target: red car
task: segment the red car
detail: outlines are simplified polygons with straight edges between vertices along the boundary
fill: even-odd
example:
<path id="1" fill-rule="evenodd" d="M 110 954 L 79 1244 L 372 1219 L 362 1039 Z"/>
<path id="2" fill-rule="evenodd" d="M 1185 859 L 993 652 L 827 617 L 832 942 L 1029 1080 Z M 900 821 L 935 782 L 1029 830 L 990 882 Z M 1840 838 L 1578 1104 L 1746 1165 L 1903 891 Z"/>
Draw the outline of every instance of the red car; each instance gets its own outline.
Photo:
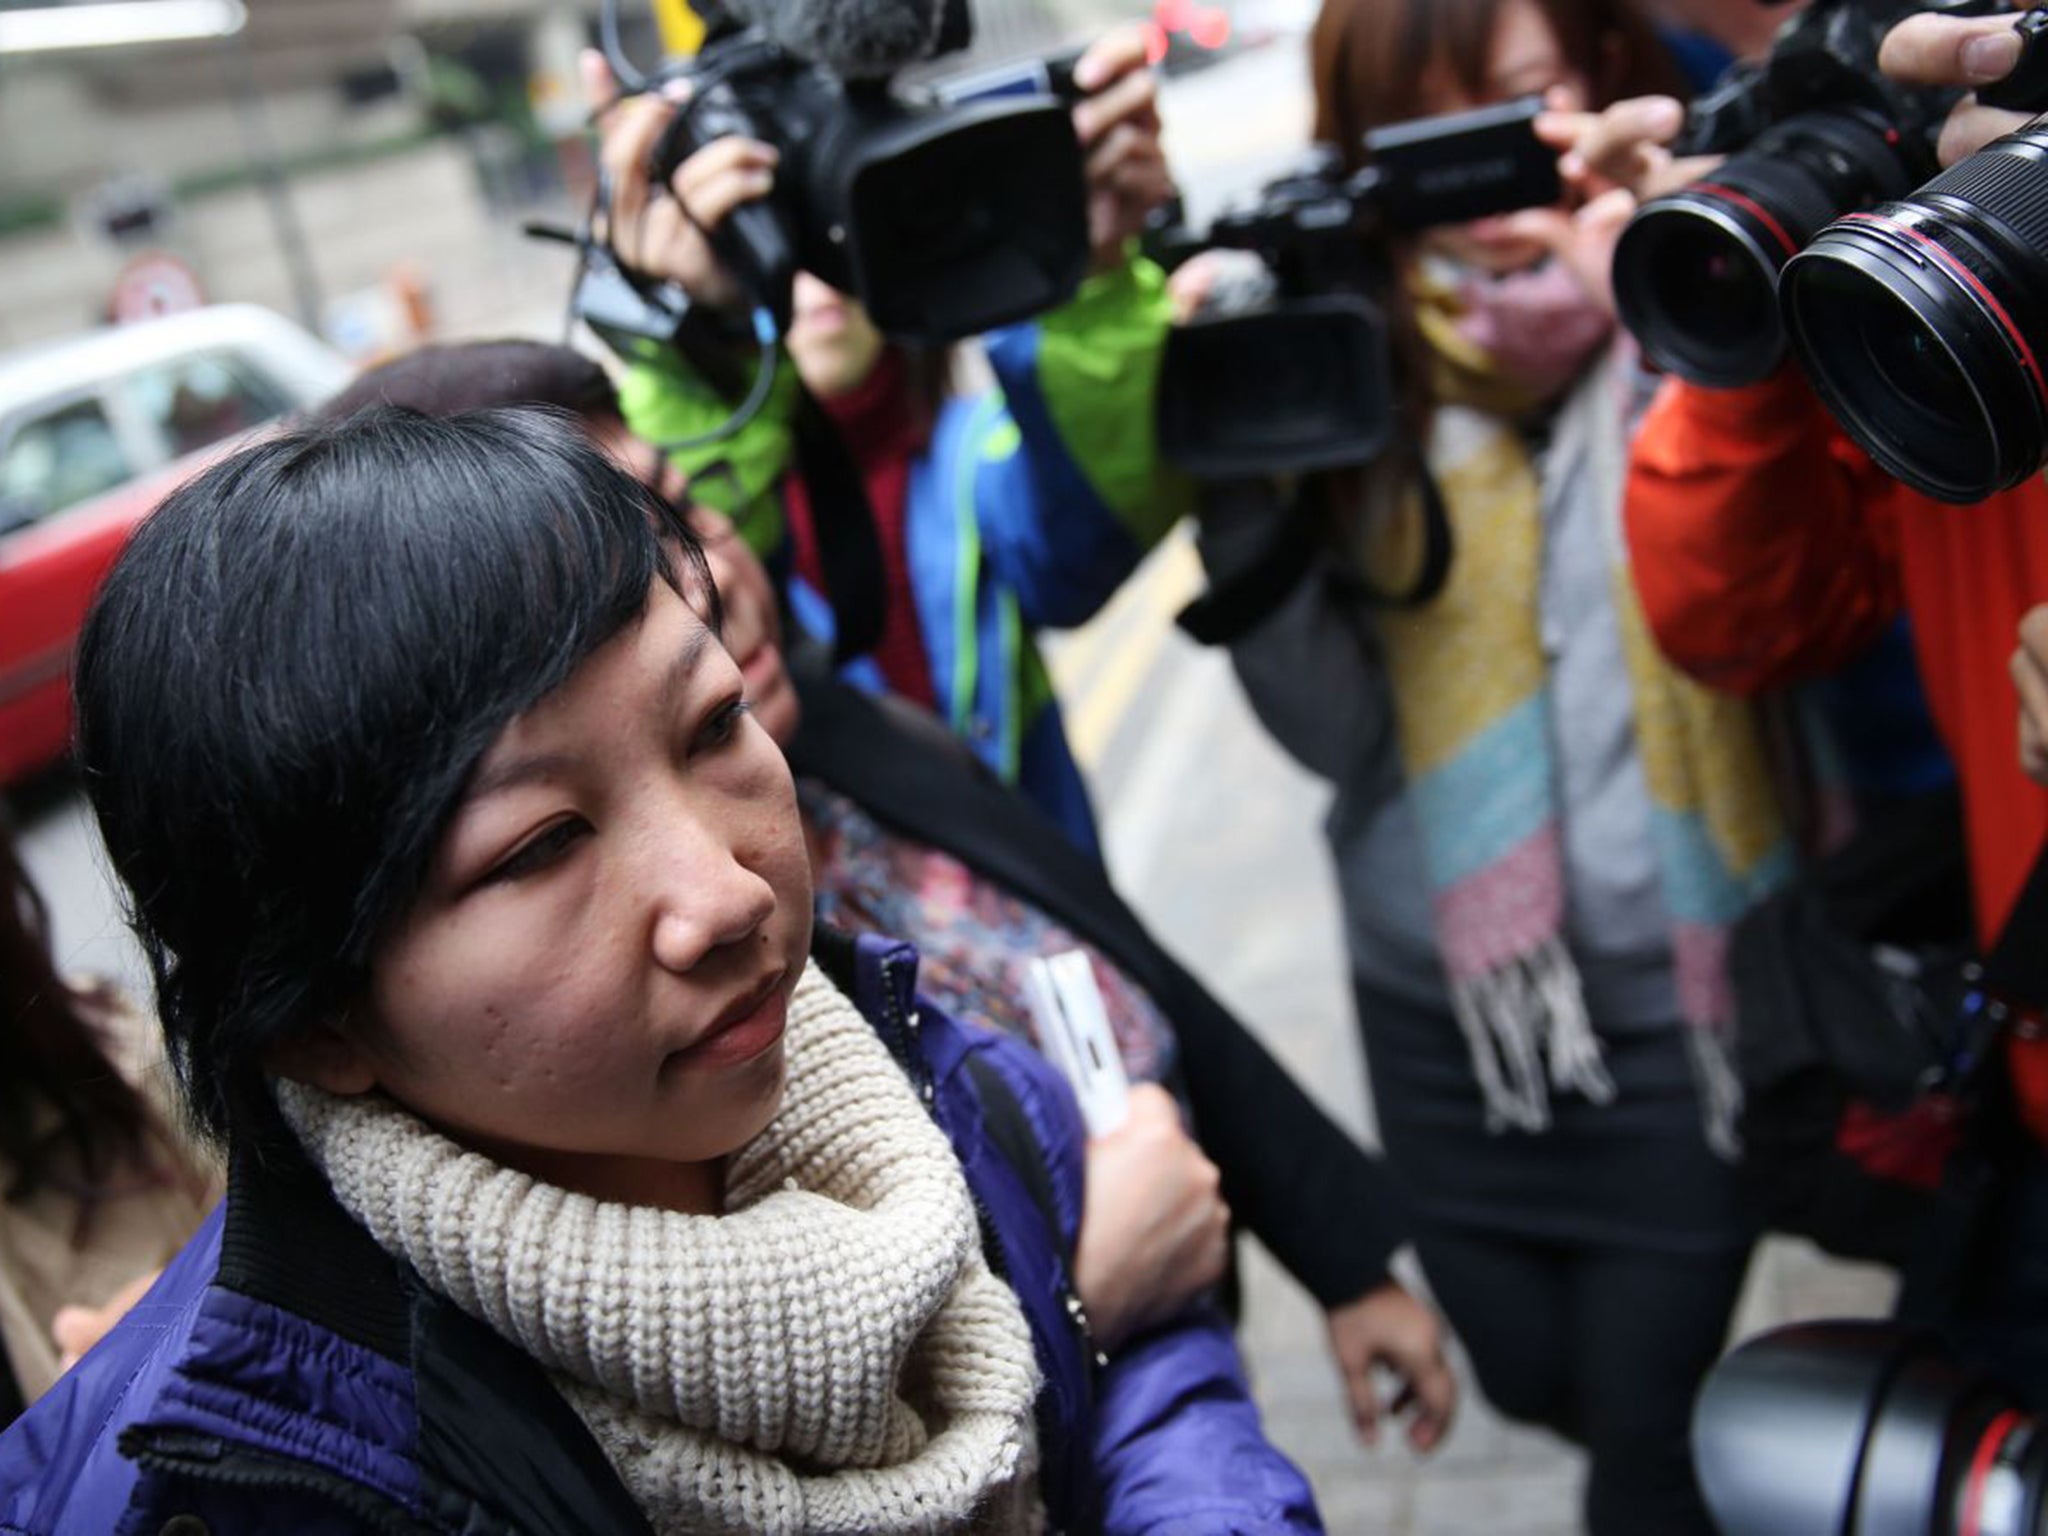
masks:
<path id="1" fill-rule="evenodd" d="M 11 784 L 59 761 L 67 751 L 71 727 L 69 680 L 73 649 L 90 598 L 133 527 L 180 481 L 241 437 L 268 422 L 322 400 L 348 379 L 349 368 L 339 355 L 278 315 L 253 306 L 227 305 L 100 332 L 0 357 L 0 785 Z"/>

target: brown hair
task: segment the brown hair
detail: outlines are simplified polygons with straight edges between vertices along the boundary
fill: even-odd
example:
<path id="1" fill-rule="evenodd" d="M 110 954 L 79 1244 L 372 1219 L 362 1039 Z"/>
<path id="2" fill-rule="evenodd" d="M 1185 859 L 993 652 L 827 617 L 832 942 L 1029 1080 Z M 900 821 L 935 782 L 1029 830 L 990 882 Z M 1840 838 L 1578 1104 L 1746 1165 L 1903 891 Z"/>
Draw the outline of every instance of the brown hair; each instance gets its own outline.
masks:
<path id="1" fill-rule="evenodd" d="M 1311 35 L 1311 73 L 1316 107 L 1315 138 L 1336 145 L 1347 166 L 1355 171 L 1363 160 L 1362 137 L 1370 129 L 1425 115 L 1424 92 L 1433 69 L 1441 62 L 1465 93 L 1483 100 L 1493 34 L 1506 0 L 1324 0 Z M 1558 38 L 1564 59 L 1588 79 L 1594 109 L 1634 95 L 1683 93 L 1682 79 L 1649 24 L 1626 0 L 1533 0 Z"/>
<path id="2" fill-rule="evenodd" d="M 108 1060 L 93 1020 L 109 1008 L 108 992 L 75 990 L 60 977 L 50 955 L 46 907 L 18 857 L 6 825 L 0 822 L 0 1201 L 19 1202 L 59 1179 L 76 1181 L 72 1191 L 81 1197 L 81 1228 L 91 1213 L 95 1197 L 125 1172 L 151 1168 L 157 1160 L 157 1120 L 145 1101 Z"/>

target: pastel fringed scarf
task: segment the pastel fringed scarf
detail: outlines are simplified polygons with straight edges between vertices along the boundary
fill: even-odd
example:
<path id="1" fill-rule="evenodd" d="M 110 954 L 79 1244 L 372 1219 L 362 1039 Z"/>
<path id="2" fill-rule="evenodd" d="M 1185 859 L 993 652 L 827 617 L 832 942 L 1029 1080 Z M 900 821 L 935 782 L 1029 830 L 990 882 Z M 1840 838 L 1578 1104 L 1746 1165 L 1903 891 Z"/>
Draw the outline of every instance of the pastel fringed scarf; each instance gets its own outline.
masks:
<path id="1" fill-rule="evenodd" d="M 1566 884 L 1539 610 L 1546 483 L 1508 412 L 1537 404 L 1548 390 L 1522 390 L 1490 357 L 1459 288 L 1417 280 L 1418 322 L 1437 363 L 1438 400 L 1427 454 L 1452 525 L 1455 555 L 1445 589 L 1421 608 L 1381 610 L 1379 618 L 1410 802 L 1421 832 L 1439 949 L 1493 1129 L 1545 1130 L 1555 1090 L 1606 1103 L 1615 1094 L 1566 938 Z M 1789 873 L 1789 853 L 1752 714 L 1743 702 L 1699 688 L 1667 665 L 1651 640 L 1630 578 L 1620 524 L 1634 358 L 1624 343 L 1609 347 L 1558 406 L 1542 471 L 1598 498 L 1609 533 L 1613 596 L 1648 789 L 1676 977 L 1710 1144 L 1732 1157 L 1740 1093 L 1731 1058 L 1733 1004 L 1724 964 L 1732 921 Z M 1395 565 L 1417 520 L 1407 516 L 1368 522 L 1358 553 L 1371 569 Z M 1590 350 L 1577 327 L 1571 344 Z"/>

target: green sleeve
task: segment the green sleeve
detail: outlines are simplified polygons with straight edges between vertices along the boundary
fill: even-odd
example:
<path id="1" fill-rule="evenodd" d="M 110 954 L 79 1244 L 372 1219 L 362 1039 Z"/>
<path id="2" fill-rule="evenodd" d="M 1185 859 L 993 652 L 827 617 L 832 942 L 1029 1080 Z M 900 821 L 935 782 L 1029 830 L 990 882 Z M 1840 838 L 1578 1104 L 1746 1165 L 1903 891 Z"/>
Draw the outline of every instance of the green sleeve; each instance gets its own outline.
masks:
<path id="1" fill-rule="evenodd" d="M 702 446 L 674 451 L 671 456 L 689 477 L 692 497 L 730 516 L 756 553 L 766 558 L 782 545 L 786 532 L 779 485 L 794 460 L 793 422 L 797 387 L 796 373 L 786 354 L 781 354 L 768 399 L 755 417 L 731 437 Z M 619 393 L 626 424 L 635 435 L 657 445 L 692 440 L 718 428 L 735 409 L 679 358 L 664 363 L 635 365 L 624 374 Z"/>
<path id="2" fill-rule="evenodd" d="M 1088 278 L 1071 301 L 1039 318 L 1038 383 L 1051 420 L 1066 448 L 1097 493 L 1143 546 L 1156 542 L 1194 505 L 1193 482 L 1161 461 L 1154 424 L 1159 375 L 1173 316 L 1164 272 L 1150 260 L 1136 256 L 1119 266 Z"/>

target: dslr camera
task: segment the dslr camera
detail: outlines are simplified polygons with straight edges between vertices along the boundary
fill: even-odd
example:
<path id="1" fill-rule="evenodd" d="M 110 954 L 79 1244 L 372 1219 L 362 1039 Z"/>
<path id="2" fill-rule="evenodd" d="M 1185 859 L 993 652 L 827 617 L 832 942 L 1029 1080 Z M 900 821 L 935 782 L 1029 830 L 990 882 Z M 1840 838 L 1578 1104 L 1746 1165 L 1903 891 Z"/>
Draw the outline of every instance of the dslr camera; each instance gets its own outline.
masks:
<path id="1" fill-rule="evenodd" d="M 1969 503 L 2016 482 L 2048 459 L 2048 395 L 2035 354 L 2048 343 L 2048 190 L 2041 178 L 2048 140 L 2038 128 L 2008 138 L 1939 176 L 1934 147 L 1961 90 L 1898 86 L 1876 68 L 1884 34 L 1922 9 L 1967 16 L 2002 11 L 1997 1 L 1820 0 L 1785 26 L 1765 61 L 1738 69 L 1692 108 L 1676 151 L 1730 156 L 1702 181 L 1644 204 L 1618 244 L 1613 274 L 1619 314 L 1654 363 L 1699 385 L 1729 388 L 1762 380 L 1793 350 L 1831 411 L 1887 472 L 1942 500 Z M 1989 106 L 2048 107 L 2048 12 L 2015 18 L 2027 46 L 2014 76 L 1977 94 Z"/>
<path id="2" fill-rule="evenodd" d="M 1086 273 L 1089 256 L 1084 164 L 1067 105 L 1051 89 L 911 94 L 892 83 L 899 70 L 966 48 L 973 35 L 967 0 L 699 0 L 707 38 L 697 56 L 632 83 L 648 89 L 682 78 L 691 89 L 653 153 L 651 173 L 664 182 L 691 153 L 721 137 L 738 134 L 772 143 L 782 154 L 774 192 L 733 212 L 711 236 L 716 251 L 778 333 L 788 327 L 795 273 L 802 269 L 859 298 L 881 331 L 912 344 L 941 345 L 1041 312 L 1071 296 Z M 673 339 L 687 304 L 640 284 L 657 340 Z"/>
<path id="3" fill-rule="evenodd" d="M 1532 132 L 1540 101 L 1531 99 L 1392 125 L 1366 135 L 1366 167 L 1347 177 L 1335 146 L 1320 146 L 1304 168 L 1269 185 L 1254 206 L 1219 216 L 1203 237 L 1175 231 L 1166 238 L 1170 261 L 1218 248 L 1261 256 L 1272 279 L 1243 307 L 1203 315 L 1172 330 L 1164 354 L 1157 403 L 1159 446 L 1165 459 L 1198 476 L 1217 478 L 1363 466 L 1381 454 L 1396 417 L 1390 340 L 1382 299 L 1392 280 L 1390 238 L 1556 201 L 1563 195 L 1554 154 Z"/>
<path id="4" fill-rule="evenodd" d="M 1693 1421 L 1694 1458 L 1703 1496 L 1723 1536 L 2041 1536 L 2048 1531 L 2048 1434 L 2005 1388 L 1952 1362 L 1930 1335 L 1892 1323 L 1830 1322 L 1795 1325 L 1746 1342 L 1713 1368 L 1702 1390 Z"/>

